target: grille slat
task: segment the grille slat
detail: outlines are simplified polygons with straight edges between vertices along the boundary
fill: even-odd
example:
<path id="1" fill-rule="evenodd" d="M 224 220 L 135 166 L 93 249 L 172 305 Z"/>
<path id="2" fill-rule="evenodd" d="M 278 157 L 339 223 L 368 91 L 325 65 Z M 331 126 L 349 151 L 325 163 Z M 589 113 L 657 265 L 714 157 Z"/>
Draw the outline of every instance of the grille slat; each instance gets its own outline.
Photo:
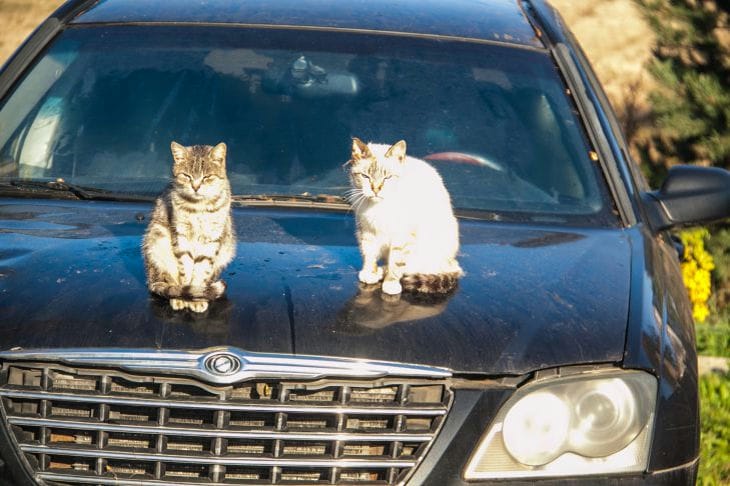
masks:
<path id="1" fill-rule="evenodd" d="M 226 483 L 206 481 L 207 482 L 192 482 L 178 479 L 174 482 L 160 480 L 126 479 L 119 477 L 101 477 L 94 475 L 76 475 L 53 473 L 40 473 L 35 476 L 48 481 L 63 483 L 90 484 L 98 485 L 97 484 L 117 486 L 169 486 L 173 484 L 177 486 L 189 484 L 204 484 L 207 486 L 229 486 L 236 483 L 226 482 Z"/>
<path id="2" fill-rule="evenodd" d="M 286 484 L 309 485 L 331 484 L 402 485 L 423 458 L 438 433 L 451 404 L 451 394 L 445 379 L 402 378 L 294 381 L 251 381 L 229 385 L 213 385 L 191 378 L 133 375 L 108 369 L 71 368 L 50 363 L 28 363 L 3 363 L 0 386 L 0 400 L 17 447 L 23 452 L 36 478 L 68 485 L 81 484 L 154 486 L 167 485 L 263 485 Z"/>
<path id="3" fill-rule="evenodd" d="M 370 406 L 337 406 L 315 405 L 306 406 L 285 404 L 277 402 L 262 404 L 231 403 L 210 401 L 176 400 L 155 400 L 124 398 L 111 395 L 91 395 L 60 393 L 48 393 L 19 390 L 12 389 L 0 389 L 0 396 L 12 398 L 22 398 L 38 400 L 44 399 L 63 402 L 67 401 L 85 404 L 106 404 L 142 407 L 165 407 L 185 409 L 208 410 L 222 410 L 239 412 L 304 413 L 310 414 L 385 415 L 397 415 L 406 414 L 436 416 L 444 415 L 447 411 L 442 407 L 427 406 L 415 407 L 385 407 L 376 405 Z"/>
<path id="4" fill-rule="evenodd" d="M 311 456 L 301 458 L 245 456 L 184 455 L 131 452 L 124 452 L 107 449 L 103 450 L 86 448 L 56 447 L 27 445 L 22 443 L 20 447 L 24 452 L 35 453 L 44 453 L 49 455 L 98 457 L 131 461 L 161 461 L 186 464 L 208 464 L 253 466 L 310 467 L 335 467 L 358 468 L 405 468 L 415 466 L 416 460 L 378 459 L 321 459 Z"/>

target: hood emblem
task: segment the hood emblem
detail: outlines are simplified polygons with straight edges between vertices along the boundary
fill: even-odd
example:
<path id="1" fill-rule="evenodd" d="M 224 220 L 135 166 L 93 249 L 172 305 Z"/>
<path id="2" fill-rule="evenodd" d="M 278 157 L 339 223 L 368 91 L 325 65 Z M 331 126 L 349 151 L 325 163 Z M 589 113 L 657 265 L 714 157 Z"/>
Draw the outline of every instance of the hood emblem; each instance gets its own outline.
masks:
<path id="1" fill-rule="evenodd" d="M 207 371 L 213 374 L 223 376 L 231 375 L 237 373 L 241 368 L 241 360 L 235 355 L 228 353 L 216 353 L 209 356 L 205 361 L 204 365 Z"/>

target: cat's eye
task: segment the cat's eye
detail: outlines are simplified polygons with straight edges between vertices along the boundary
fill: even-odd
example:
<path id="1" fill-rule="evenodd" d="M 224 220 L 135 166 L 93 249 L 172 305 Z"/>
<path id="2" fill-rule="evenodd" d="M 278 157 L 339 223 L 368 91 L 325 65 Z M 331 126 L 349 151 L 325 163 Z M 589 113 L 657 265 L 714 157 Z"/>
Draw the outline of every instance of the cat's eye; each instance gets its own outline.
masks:
<path id="1" fill-rule="evenodd" d="M 179 178 L 186 179 L 192 181 L 192 177 L 188 174 L 184 173 L 179 173 L 177 177 Z"/>
<path id="2" fill-rule="evenodd" d="M 387 180 L 392 178 L 394 176 L 392 175 L 388 175 L 384 177 L 384 180 Z"/>
<path id="3" fill-rule="evenodd" d="M 370 178 L 367 174 L 361 173 L 357 173 L 357 175 L 359 175 L 364 178 L 368 180 L 370 180 Z"/>
<path id="4" fill-rule="evenodd" d="M 217 176 L 213 175 L 208 175 L 203 178 L 203 181 L 209 183 L 215 180 Z"/>

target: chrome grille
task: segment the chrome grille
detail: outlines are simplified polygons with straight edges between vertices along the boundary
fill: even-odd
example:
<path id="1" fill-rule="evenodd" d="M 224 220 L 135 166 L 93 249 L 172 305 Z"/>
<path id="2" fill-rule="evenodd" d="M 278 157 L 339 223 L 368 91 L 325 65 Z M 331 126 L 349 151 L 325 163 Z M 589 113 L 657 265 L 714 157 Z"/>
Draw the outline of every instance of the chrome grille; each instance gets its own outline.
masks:
<path id="1" fill-rule="evenodd" d="M 4 362 L 2 369 L 0 391 L 4 418 L 36 478 L 66 484 L 186 485 L 191 484 L 299 484 L 402 484 L 423 458 L 447 414 L 452 395 L 444 380 L 398 378 L 296 381 L 253 380 L 231 385 L 212 385 L 194 379 L 126 373 L 114 370 L 67 366 L 53 363 Z"/>

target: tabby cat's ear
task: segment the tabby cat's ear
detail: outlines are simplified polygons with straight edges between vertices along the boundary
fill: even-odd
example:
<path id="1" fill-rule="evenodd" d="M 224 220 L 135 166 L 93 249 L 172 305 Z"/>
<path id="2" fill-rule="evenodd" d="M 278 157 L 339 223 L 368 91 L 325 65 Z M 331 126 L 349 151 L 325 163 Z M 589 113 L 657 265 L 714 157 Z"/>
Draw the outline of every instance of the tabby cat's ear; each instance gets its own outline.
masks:
<path id="1" fill-rule="evenodd" d="M 210 154 L 210 158 L 215 161 L 222 165 L 225 165 L 226 155 L 227 151 L 227 147 L 225 143 L 221 142 L 211 149 Z"/>
<path id="2" fill-rule="evenodd" d="M 404 140 L 400 140 L 390 147 L 384 156 L 388 158 L 392 157 L 396 157 L 400 163 L 404 162 L 406 154 L 406 143 Z"/>
<path id="3" fill-rule="evenodd" d="M 187 148 L 179 144 L 172 140 L 171 145 L 171 150 L 173 158 L 176 163 L 181 163 L 185 161 L 187 157 Z"/>
<path id="4" fill-rule="evenodd" d="M 352 160 L 359 160 L 365 158 L 371 158 L 372 154 L 370 150 L 365 143 L 358 138 L 353 136 L 352 141 L 353 141 L 352 148 Z"/>

